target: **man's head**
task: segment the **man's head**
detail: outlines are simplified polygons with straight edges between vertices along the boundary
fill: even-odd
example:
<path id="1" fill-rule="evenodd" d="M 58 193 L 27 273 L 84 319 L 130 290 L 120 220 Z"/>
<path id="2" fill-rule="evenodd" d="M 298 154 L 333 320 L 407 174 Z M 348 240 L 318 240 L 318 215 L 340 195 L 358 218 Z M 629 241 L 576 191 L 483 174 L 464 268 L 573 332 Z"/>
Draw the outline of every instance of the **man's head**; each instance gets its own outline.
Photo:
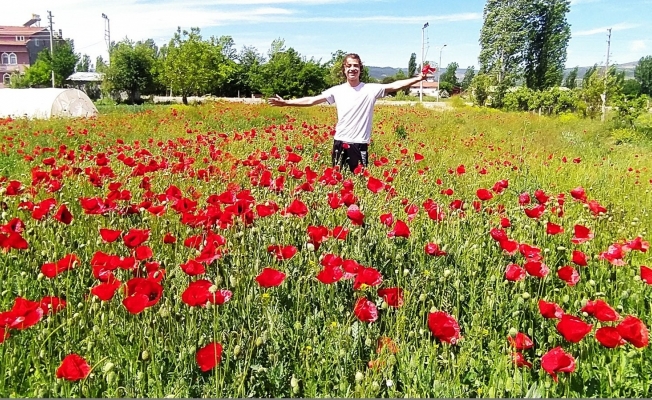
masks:
<path id="1" fill-rule="evenodd" d="M 359 83 L 360 79 L 360 75 L 363 68 L 363 65 L 359 55 L 355 53 L 349 53 L 344 56 L 342 63 L 342 71 L 345 77 L 350 84 L 355 85 Z"/>

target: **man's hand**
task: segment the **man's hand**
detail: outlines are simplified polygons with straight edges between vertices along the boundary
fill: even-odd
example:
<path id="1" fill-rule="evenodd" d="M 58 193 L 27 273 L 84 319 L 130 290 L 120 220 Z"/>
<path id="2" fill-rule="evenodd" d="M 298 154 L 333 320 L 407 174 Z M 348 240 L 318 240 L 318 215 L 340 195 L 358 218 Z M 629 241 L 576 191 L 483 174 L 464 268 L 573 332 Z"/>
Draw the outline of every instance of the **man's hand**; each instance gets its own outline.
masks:
<path id="1" fill-rule="evenodd" d="M 269 104 L 273 106 L 286 106 L 288 102 L 278 95 L 275 95 L 275 96 L 268 98 L 268 104 Z"/>

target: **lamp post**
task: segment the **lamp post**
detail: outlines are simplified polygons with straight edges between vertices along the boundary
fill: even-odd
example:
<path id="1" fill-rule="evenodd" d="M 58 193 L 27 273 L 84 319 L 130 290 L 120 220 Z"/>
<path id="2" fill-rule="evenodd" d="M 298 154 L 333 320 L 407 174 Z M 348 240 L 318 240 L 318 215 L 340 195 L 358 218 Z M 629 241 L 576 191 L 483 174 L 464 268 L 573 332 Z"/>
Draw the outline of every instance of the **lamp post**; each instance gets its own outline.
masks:
<path id="1" fill-rule="evenodd" d="M 440 49 L 440 53 L 437 77 L 437 84 L 438 82 L 437 89 L 437 102 L 439 102 L 440 96 L 440 79 L 442 64 L 441 65 L 442 54 L 443 48 L 447 46 L 447 44 L 444 44 Z"/>
<path id="2" fill-rule="evenodd" d="M 110 37 L 110 21 L 107 15 L 103 13 L 102 12 L 102 17 L 105 21 L 105 33 L 104 35 L 107 46 L 107 50 L 109 55 L 109 63 L 110 61 L 110 48 L 111 44 Z"/>
<path id="3" fill-rule="evenodd" d="M 422 30 L 422 41 L 421 68 L 423 69 L 425 61 L 424 60 L 425 56 L 424 52 L 425 38 L 425 30 L 429 25 L 428 21 L 423 25 Z M 421 102 L 422 102 L 423 94 L 423 81 L 420 81 L 419 97 L 420 101 Z"/>

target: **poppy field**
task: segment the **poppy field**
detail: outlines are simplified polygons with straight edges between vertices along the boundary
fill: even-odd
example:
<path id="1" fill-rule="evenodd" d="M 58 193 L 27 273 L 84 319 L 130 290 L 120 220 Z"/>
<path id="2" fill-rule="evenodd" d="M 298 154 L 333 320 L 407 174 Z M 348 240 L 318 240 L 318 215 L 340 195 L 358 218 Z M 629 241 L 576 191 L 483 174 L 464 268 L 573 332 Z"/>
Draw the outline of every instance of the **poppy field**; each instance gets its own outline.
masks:
<path id="1" fill-rule="evenodd" d="M 218 102 L 199 106 L 164 106 L 116 109 L 90 120 L 0 120 L 0 397 L 648 397 L 652 393 L 649 330 L 652 319 L 652 261 L 649 250 L 652 198 L 652 160 L 650 143 L 615 145 L 605 124 L 568 115 L 552 118 L 469 108 L 442 112 L 418 107 L 376 106 L 368 169 L 352 172 L 331 167 L 330 154 L 336 114 L 333 107 L 286 108 Z"/>

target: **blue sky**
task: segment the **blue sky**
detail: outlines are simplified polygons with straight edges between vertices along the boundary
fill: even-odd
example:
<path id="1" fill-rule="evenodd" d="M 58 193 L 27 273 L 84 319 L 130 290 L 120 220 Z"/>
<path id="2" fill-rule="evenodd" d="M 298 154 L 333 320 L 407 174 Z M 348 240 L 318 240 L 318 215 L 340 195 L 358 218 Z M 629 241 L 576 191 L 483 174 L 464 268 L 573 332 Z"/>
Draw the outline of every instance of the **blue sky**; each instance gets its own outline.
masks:
<path id="1" fill-rule="evenodd" d="M 56 0 L 23 0 L 0 12 L 0 25 L 20 25 L 30 19 L 32 13 L 40 14 L 43 26 L 47 24 L 47 10 L 53 11 L 55 30 L 62 29 L 64 36 L 74 39 L 76 51 L 90 55 L 94 61 L 97 55 L 107 56 L 102 12 L 109 16 L 112 41 L 128 37 L 133 40 L 153 39 L 159 44 L 167 43 L 179 25 L 184 29 L 199 27 L 204 37 L 227 35 L 232 36 L 239 51 L 244 46 L 255 46 L 262 55 L 267 53 L 273 39 L 283 38 L 287 47 L 292 47 L 305 57 L 329 61 L 332 52 L 339 50 L 358 53 L 366 65 L 406 68 L 412 52 L 421 60 L 422 32 L 425 37 L 426 60 L 437 64 L 441 53 L 442 66 L 454 61 L 463 68 L 478 65 L 477 58 L 480 48 L 478 42 L 485 2 L 480 0 L 171 0 Z M 612 28 L 610 64 L 630 62 L 652 54 L 652 0 L 572 0 L 568 21 L 571 25 L 572 38 L 568 48 L 567 67 L 601 65 L 606 62 L 607 42 L 607 28 Z M 427 21 L 429 27 L 421 29 Z"/>

